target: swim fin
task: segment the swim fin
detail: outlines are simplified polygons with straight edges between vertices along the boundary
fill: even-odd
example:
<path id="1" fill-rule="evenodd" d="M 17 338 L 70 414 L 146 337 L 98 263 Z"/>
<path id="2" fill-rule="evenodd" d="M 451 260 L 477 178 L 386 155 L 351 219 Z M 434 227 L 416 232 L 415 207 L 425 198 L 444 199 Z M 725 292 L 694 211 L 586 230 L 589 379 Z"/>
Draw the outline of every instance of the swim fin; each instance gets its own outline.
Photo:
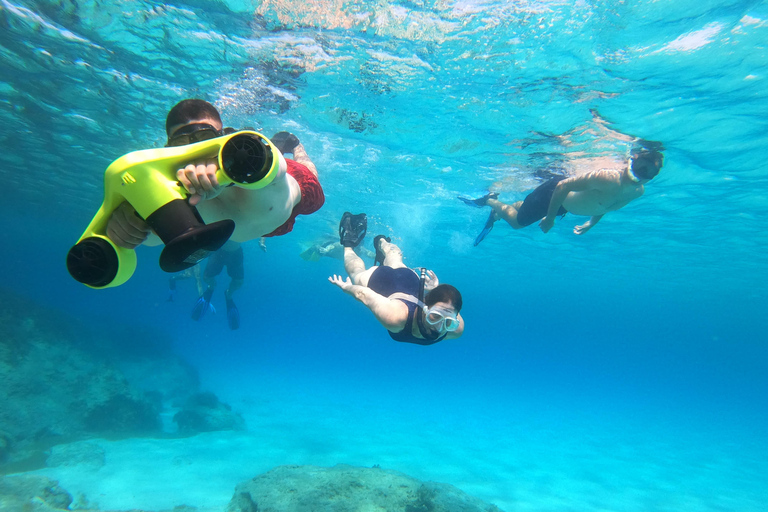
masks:
<path id="1" fill-rule="evenodd" d="M 175 295 L 176 291 L 176 281 L 172 276 L 169 280 L 169 295 L 167 299 L 167 302 L 173 302 L 174 300 Z"/>
<path id="2" fill-rule="evenodd" d="M 235 304 L 231 298 L 226 298 L 227 314 L 228 322 L 230 330 L 235 330 L 239 328 L 240 324 L 240 319 L 239 312 Z"/>
<path id="3" fill-rule="evenodd" d="M 391 242 L 391 238 L 383 235 L 377 235 L 374 239 L 373 243 L 375 251 L 374 265 L 383 265 L 384 260 L 386 255 L 383 253 L 379 247 L 379 240 L 383 239 L 388 242 Z"/>
<path id="4" fill-rule="evenodd" d="M 208 287 L 203 294 L 197 301 L 194 306 L 191 314 L 191 318 L 196 321 L 200 320 L 209 309 L 213 309 L 210 303 L 212 295 L 214 290 L 213 287 Z"/>
<path id="5" fill-rule="evenodd" d="M 318 246 L 313 246 L 300 253 L 300 257 L 305 260 L 310 261 L 320 261 L 321 255 L 317 247 Z"/>
<path id="6" fill-rule="evenodd" d="M 299 139 L 292 133 L 283 131 L 275 134 L 270 140 L 283 154 L 288 153 L 293 153 L 293 151 L 300 143 Z"/>
<path id="7" fill-rule="evenodd" d="M 481 231 L 476 238 L 474 242 L 474 246 L 476 246 L 489 234 L 492 229 L 494 224 L 498 218 L 496 215 L 495 211 L 492 210 L 484 227 Z"/>
<path id="8" fill-rule="evenodd" d="M 479 198 L 473 199 L 468 198 L 461 196 L 456 197 L 466 204 L 474 207 L 481 208 L 487 205 L 487 201 L 490 199 L 496 199 L 500 195 L 496 192 L 490 192 L 490 190 L 487 194 Z"/>
<path id="9" fill-rule="evenodd" d="M 340 242 L 343 247 L 357 247 L 364 237 L 367 230 L 367 217 L 365 213 L 354 215 L 349 212 L 345 212 L 342 217 L 339 227 Z"/>

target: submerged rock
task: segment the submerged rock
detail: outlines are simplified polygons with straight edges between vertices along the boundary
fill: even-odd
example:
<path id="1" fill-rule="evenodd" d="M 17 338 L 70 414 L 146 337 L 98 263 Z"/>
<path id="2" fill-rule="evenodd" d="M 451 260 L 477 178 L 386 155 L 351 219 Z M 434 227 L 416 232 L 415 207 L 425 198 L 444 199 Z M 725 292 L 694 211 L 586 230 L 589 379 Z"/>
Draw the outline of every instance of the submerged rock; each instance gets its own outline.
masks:
<path id="1" fill-rule="evenodd" d="M 468 495 L 452 485 L 430 482 L 422 482 L 397 471 L 385 470 L 377 467 L 369 468 L 355 467 L 341 464 L 330 468 L 311 466 L 281 466 L 238 485 L 225 512 L 356 512 L 360 511 L 385 512 L 502 512 L 498 507 Z"/>
<path id="2" fill-rule="evenodd" d="M 72 510 L 78 510 L 82 512 L 107 512 L 90 506 L 85 496 L 80 496 L 79 501 L 73 501 L 73 497 L 65 490 L 59 486 L 57 481 L 42 476 L 32 475 L 17 475 L 13 476 L 0 476 L 0 511 L 7 512 L 68 512 Z M 197 512 L 197 507 L 185 505 L 179 505 L 170 510 L 161 510 L 157 512 Z M 153 512 L 148 510 L 132 509 L 124 512 Z M 109 512 L 121 512 L 114 510 L 110 510 Z"/>
<path id="3" fill-rule="evenodd" d="M 169 342 L 160 337 L 124 329 L 99 329 L 60 314 L 5 291 L 0 296 L 0 432 L 0 471 L 10 473 L 25 471 L 43 466 L 47 450 L 54 445 L 95 437 L 117 439 L 130 437 L 163 435 L 161 413 L 166 402 L 185 399 L 199 389 L 195 370 L 169 352 Z"/>
<path id="4" fill-rule="evenodd" d="M 9 477 L 0 477 L 0 510 L 8 511 L 39 510 L 67 510 L 73 500 L 71 495 L 59 486 L 57 481 L 42 476 L 28 475 Z"/>
<path id="5" fill-rule="evenodd" d="M 219 401 L 215 394 L 208 392 L 204 392 L 193 395 L 185 402 L 184 406 L 173 418 L 177 425 L 179 434 L 184 435 L 193 435 L 198 433 L 225 430 L 245 430 L 245 422 L 241 415 L 232 411 L 230 406 Z"/>
<path id="6" fill-rule="evenodd" d="M 141 392 L 131 387 L 118 369 L 108 361 L 88 351 L 75 339 L 77 335 L 30 318 L 15 324 L 6 312 L 0 315 L 0 394 L 0 436 L 3 440 L 0 452 L 0 465 L 7 464 L 15 471 L 29 468 L 13 465 L 27 460 L 30 467 L 38 466 L 37 458 L 51 445 L 95 435 L 115 438 L 160 433 L 159 412 L 155 404 Z"/>

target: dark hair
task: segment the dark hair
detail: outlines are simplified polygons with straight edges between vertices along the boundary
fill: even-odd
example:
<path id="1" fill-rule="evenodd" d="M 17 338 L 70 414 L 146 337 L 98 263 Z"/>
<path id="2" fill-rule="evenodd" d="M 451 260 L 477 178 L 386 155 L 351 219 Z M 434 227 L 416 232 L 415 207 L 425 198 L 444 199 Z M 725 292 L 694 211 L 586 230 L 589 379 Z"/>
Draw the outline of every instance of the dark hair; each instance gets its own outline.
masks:
<path id="1" fill-rule="evenodd" d="M 652 150 L 642 149 L 632 153 L 632 172 L 638 179 L 652 179 L 658 174 L 663 164 L 663 154 L 657 150 Z"/>
<path id="2" fill-rule="evenodd" d="M 424 302 L 429 308 L 438 302 L 445 302 L 453 305 L 458 313 L 462 307 L 462 298 L 460 292 L 454 286 L 447 284 L 440 284 L 425 295 Z"/>
<path id="3" fill-rule="evenodd" d="M 186 124 L 202 118 L 210 118 L 217 121 L 222 124 L 219 112 L 213 105 L 206 101 L 199 99 L 185 99 L 178 103 L 169 111 L 166 121 L 166 132 L 169 137 L 171 128 L 182 124 Z"/>

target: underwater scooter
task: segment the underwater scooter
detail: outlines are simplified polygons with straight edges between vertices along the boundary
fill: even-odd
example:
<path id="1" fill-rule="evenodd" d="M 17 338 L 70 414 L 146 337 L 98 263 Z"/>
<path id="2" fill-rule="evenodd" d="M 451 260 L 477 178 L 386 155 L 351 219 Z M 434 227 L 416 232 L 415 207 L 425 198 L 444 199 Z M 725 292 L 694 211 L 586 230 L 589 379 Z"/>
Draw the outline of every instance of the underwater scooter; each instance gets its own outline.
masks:
<path id="1" fill-rule="evenodd" d="M 126 282 L 134 273 L 137 263 L 135 250 L 118 247 L 106 234 L 107 223 L 114 210 L 124 201 L 128 202 L 162 240 L 165 245 L 159 260 L 161 269 L 167 272 L 177 272 L 193 266 L 223 245 L 233 233 L 235 226 L 234 220 L 226 219 L 205 225 L 195 207 L 189 204 L 187 190 L 177 181 L 176 171 L 194 160 L 218 156 L 217 181 L 223 186 L 230 184 L 249 189 L 260 189 L 271 183 L 285 163 L 279 151 L 265 136 L 253 131 L 240 131 L 234 133 L 188 145 L 131 152 L 114 161 L 105 172 L 105 191 L 103 204 L 77 243 L 69 250 L 66 263 L 69 272 L 74 279 L 92 288 L 99 289 L 118 286 Z"/>

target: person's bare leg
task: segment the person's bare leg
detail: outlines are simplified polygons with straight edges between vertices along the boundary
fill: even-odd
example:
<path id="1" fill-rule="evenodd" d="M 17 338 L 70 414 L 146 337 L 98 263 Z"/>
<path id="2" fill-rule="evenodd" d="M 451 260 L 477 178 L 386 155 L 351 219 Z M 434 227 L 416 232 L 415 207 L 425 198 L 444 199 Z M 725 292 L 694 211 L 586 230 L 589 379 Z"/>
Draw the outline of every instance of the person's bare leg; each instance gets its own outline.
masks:
<path id="1" fill-rule="evenodd" d="M 300 142 L 293 150 L 293 160 L 305 166 L 318 178 L 318 173 L 315 165 L 308 156 L 306 151 L 303 145 Z"/>
<path id="2" fill-rule="evenodd" d="M 207 286 L 207 288 L 215 289 L 215 288 L 217 284 L 216 276 L 204 276 L 203 279 L 204 282 Z"/>
<path id="3" fill-rule="evenodd" d="M 368 286 L 368 282 L 371 276 L 379 267 L 375 266 L 366 269 L 363 260 L 349 247 L 345 247 L 344 252 L 344 260 L 345 270 L 354 284 L 364 286 Z M 407 266 L 403 262 L 402 251 L 394 244 L 382 239 L 379 242 L 379 247 L 385 255 L 383 266 L 394 268 L 402 268 Z"/>
<path id="4" fill-rule="evenodd" d="M 486 204 L 492 208 L 497 217 L 497 218 L 505 220 L 513 229 L 521 229 L 525 226 L 521 226 L 517 221 L 518 210 L 523 203 L 523 201 L 516 202 L 510 205 L 501 202 L 496 199 L 488 199 Z"/>
<path id="5" fill-rule="evenodd" d="M 236 279 L 232 278 L 230 282 L 229 286 L 225 292 L 225 296 L 227 299 L 231 299 L 234 292 L 241 288 L 243 284 L 244 280 L 242 279 Z"/>
<path id="6" fill-rule="evenodd" d="M 401 249 L 396 245 L 394 243 L 388 242 L 384 239 L 379 240 L 379 247 L 385 256 L 383 263 L 383 265 L 393 268 L 402 268 L 407 266 L 403 262 L 403 255 Z"/>
<path id="7" fill-rule="evenodd" d="M 360 282 L 361 275 L 366 272 L 365 264 L 362 259 L 357 255 L 352 247 L 344 247 L 344 264 L 345 270 L 354 284 L 362 284 L 364 287 L 367 283 L 367 279 L 365 284 Z"/>

